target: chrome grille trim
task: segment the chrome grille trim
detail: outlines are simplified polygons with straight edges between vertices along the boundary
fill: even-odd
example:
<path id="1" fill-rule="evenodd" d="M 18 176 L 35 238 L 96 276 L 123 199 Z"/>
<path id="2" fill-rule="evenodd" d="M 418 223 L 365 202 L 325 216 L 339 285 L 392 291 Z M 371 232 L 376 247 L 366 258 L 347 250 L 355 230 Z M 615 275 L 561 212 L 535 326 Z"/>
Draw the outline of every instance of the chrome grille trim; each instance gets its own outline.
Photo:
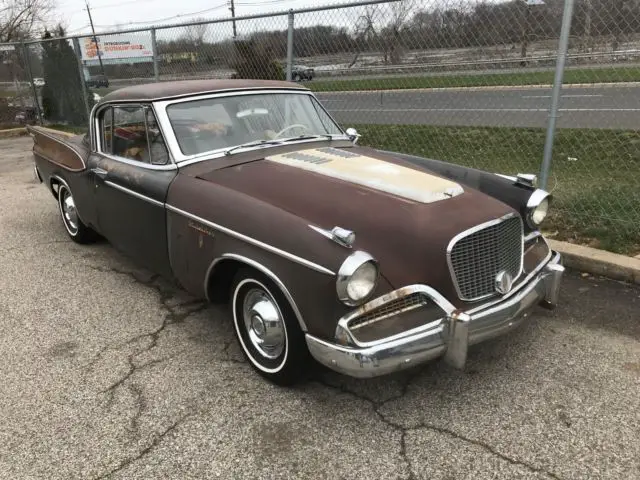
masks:
<path id="1" fill-rule="evenodd" d="M 363 327 L 391 317 L 397 315 L 420 308 L 428 304 L 427 299 L 424 295 L 418 293 L 411 293 L 413 294 L 393 300 L 381 306 L 363 314 L 351 320 L 348 325 L 349 329 L 353 331 Z"/>
<path id="2" fill-rule="evenodd" d="M 515 212 L 499 218 L 473 227 L 455 236 L 449 243 L 447 250 L 447 261 L 452 279 L 456 292 L 461 300 L 468 301 L 477 301 L 497 295 L 494 285 L 495 277 L 500 270 L 507 269 L 513 276 L 514 284 L 523 272 L 524 232 L 522 219 Z M 477 272 L 477 263 L 466 268 L 474 268 L 465 273 L 464 257 L 470 259 L 478 248 L 484 250 L 489 247 L 501 252 L 506 248 L 514 249 L 505 256 L 499 258 L 493 257 L 481 262 L 481 271 Z M 473 236 L 478 236 L 475 240 L 481 244 L 472 245 L 458 254 L 454 251 L 458 243 Z M 505 235 L 519 236 L 518 249 L 516 252 L 514 242 L 502 244 Z M 488 240 L 484 239 L 480 235 L 489 236 Z M 517 223 L 517 234 L 514 228 Z"/>

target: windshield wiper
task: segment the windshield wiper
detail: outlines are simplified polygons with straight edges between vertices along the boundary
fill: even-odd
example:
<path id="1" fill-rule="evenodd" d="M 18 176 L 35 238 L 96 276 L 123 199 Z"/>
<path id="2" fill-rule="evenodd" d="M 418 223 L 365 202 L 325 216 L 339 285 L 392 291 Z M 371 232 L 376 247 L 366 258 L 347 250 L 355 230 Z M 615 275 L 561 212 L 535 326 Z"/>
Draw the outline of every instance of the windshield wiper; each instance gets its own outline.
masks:
<path id="1" fill-rule="evenodd" d="M 333 135 L 331 134 L 304 134 L 299 136 L 287 138 L 282 140 L 283 143 L 288 142 L 300 140 L 321 139 L 325 138 L 323 139 L 333 140 Z"/>
<path id="2" fill-rule="evenodd" d="M 224 152 L 225 155 L 230 155 L 234 151 L 241 148 L 247 148 L 256 146 L 267 145 L 277 145 L 283 142 L 280 140 L 260 140 L 248 142 L 228 148 Z"/>

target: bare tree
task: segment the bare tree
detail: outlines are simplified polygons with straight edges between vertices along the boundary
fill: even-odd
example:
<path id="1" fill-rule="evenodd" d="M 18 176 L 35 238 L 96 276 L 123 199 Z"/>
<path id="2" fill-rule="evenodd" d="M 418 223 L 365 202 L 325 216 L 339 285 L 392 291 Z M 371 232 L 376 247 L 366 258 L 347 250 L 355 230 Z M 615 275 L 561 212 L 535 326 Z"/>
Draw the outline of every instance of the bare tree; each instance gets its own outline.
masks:
<path id="1" fill-rule="evenodd" d="M 184 37 L 191 42 L 196 45 L 202 45 L 204 39 L 208 31 L 209 24 L 203 23 L 204 24 L 191 25 L 184 27 L 186 31 Z M 193 21 L 206 21 L 202 18 L 198 18 Z"/>
<path id="2" fill-rule="evenodd" d="M 0 42 L 8 42 L 23 39 L 34 35 L 35 31 L 39 28 L 53 8 L 53 0 L 0 0 Z"/>
<path id="3" fill-rule="evenodd" d="M 402 0 L 388 5 L 390 20 L 382 31 L 383 44 L 384 48 L 384 62 L 394 64 L 400 63 L 403 52 L 401 39 L 402 33 L 411 17 L 412 11 L 414 7 L 414 0 Z"/>
<path id="4" fill-rule="evenodd" d="M 363 45 L 371 46 L 378 43 L 378 34 L 375 23 L 375 18 L 380 16 L 379 5 L 372 5 L 370 6 L 366 6 L 363 14 L 357 19 L 355 30 L 355 42 L 357 50 L 353 60 L 349 63 L 349 68 L 353 67 L 358 59 Z"/>

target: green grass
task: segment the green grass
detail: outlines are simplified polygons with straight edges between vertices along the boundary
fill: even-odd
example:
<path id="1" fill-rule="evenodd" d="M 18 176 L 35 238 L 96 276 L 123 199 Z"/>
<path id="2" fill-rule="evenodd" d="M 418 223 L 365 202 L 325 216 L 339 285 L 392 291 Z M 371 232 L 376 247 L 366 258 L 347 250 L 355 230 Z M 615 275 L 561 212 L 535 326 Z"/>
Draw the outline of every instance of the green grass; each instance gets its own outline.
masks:
<path id="1" fill-rule="evenodd" d="M 544 84 L 553 84 L 554 71 L 536 72 L 524 72 L 515 73 L 466 74 L 434 76 L 414 76 L 356 79 L 328 80 L 318 80 L 304 84 L 314 91 L 348 91 L 361 90 L 435 88 L 459 87 L 498 86 L 520 86 Z M 640 67 L 617 68 L 567 69 L 564 74 L 564 84 L 623 82 L 640 81 Z"/>
<path id="2" fill-rule="evenodd" d="M 554 195 L 552 213 L 544 228 L 558 238 L 626 254 L 640 252 L 640 132 L 579 129 L 559 129 L 556 135 L 552 163 L 552 170 L 548 187 Z M 489 171 L 508 174 L 523 172 L 539 173 L 545 137 L 545 129 L 509 128 L 447 127 L 404 125 L 356 125 L 362 136 L 360 144 L 443 160 Z"/>

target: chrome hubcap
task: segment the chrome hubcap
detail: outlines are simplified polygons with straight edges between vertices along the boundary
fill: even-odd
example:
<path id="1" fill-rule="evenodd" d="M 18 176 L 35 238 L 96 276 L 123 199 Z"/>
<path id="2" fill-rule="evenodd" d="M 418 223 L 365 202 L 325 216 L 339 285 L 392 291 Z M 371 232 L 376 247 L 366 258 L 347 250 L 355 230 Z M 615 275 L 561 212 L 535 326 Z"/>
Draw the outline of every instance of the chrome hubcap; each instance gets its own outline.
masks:
<path id="1" fill-rule="evenodd" d="M 254 348 L 263 356 L 270 359 L 275 359 L 283 352 L 285 345 L 285 333 L 283 321 L 280 312 L 274 299 L 265 291 L 261 289 L 255 288 L 249 291 L 245 297 L 243 305 L 243 314 L 244 324 L 250 341 Z"/>
<path id="2" fill-rule="evenodd" d="M 68 190 L 64 189 L 63 193 L 62 206 L 63 214 L 65 222 L 72 234 L 73 233 L 77 232 L 78 226 L 78 218 L 75 203 L 73 198 Z"/>

